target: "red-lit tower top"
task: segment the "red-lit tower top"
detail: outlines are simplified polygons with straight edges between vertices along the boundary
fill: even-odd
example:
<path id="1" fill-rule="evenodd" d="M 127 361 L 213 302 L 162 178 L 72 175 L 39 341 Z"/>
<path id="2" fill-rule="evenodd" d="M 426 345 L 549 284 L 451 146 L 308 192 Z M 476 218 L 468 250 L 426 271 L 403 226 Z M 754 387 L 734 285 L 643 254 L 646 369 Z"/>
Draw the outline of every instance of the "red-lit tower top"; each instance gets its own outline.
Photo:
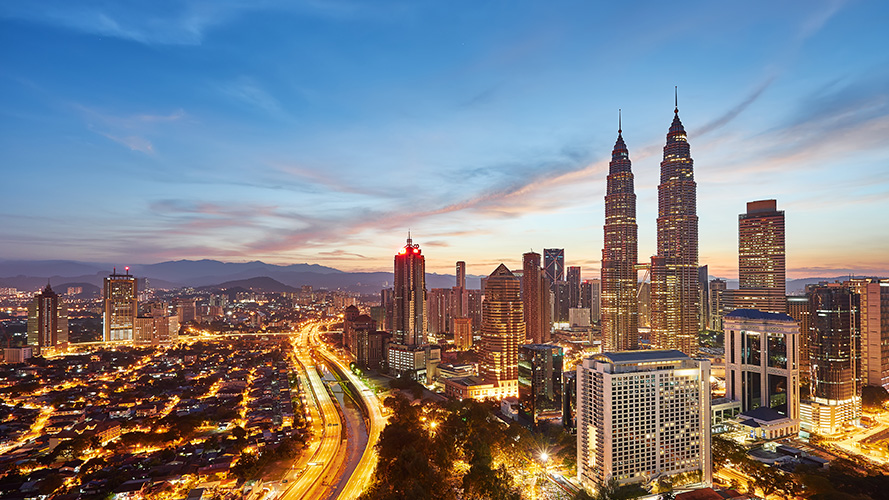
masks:
<path id="1" fill-rule="evenodd" d="M 425 260 L 418 244 L 414 244 L 409 233 L 406 244 L 394 257 L 394 288 L 393 331 L 396 342 L 408 345 L 423 345 L 426 341 L 427 318 L 425 312 L 426 291 L 425 282 Z"/>

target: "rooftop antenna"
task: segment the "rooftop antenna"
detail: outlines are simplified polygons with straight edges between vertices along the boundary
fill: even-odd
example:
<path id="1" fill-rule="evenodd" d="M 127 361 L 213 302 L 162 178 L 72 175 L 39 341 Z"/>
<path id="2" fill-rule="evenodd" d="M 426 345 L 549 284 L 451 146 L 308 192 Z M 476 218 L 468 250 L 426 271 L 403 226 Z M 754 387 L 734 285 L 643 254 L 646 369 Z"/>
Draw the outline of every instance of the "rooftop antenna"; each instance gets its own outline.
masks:
<path id="1" fill-rule="evenodd" d="M 619 128 L 618 133 L 621 134 L 622 132 L 622 121 L 621 110 L 619 107 Z"/>
<path id="2" fill-rule="evenodd" d="M 675 106 L 674 113 L 678 114 L 678 86 L 674 86 L 674 94 L 675 92 L 674 98 Z"/>

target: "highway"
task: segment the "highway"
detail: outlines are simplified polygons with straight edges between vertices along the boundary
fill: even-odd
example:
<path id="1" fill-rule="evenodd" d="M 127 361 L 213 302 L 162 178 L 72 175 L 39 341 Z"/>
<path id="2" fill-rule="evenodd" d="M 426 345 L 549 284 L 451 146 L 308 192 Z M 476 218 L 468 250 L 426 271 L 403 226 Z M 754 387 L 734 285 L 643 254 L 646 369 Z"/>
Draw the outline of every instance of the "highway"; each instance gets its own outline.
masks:
<path id="1" fill-rule="evenodd" d="M 367 409 L 368 437 L 367 445 L 358 464 L 349 478 L 342 479 L 346 484 L 338 498 L 342 500 L 353 500 L 360 496 L 369 485 L 377 462 L 376 445 L 387 420 L 382 414 L 380 402 L 375 393 L 349 369 L 348 364 L 328 349 L 320 341 L 315 344 L 321 346 L 319 350 L 321 354 L 328 363 L 336 365 L 340 372 L 344 374 L 354 387 L 358 389 L 357 393 L 363 400 Z"/>
<path id="2" fill-rule="evenodd" d="M 325 498 L 330 488 L 331 476 L 336 476 L 339 462 L 337 459 L 341 444 L 341 428 L 342 424 L 337 408 L 323 382 L 314 361 L 308 351 L 310 345 L 306 330 L 299 332 L 296 355 L 308 381 L 307 394 L 311 394 L 315 404 L 316 412 L 320 411 L 320 419 L 316 414 L 311 415 L 313 436 L 321 436 L 320 444 L 313 448 L 310 460 L 306 463 L 305 468 L 280 498 L 284 500 L 317 499 Z M 312 325 L 311 329 L 317 333 L 318 325 Z"/>

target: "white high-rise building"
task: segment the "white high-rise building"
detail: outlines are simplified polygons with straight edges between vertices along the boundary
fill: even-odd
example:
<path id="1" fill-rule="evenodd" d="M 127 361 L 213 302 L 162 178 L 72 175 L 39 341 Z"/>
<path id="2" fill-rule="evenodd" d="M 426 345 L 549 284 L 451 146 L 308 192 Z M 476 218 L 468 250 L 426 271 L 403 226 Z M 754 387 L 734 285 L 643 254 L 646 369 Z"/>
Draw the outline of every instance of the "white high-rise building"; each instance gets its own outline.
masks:
<path id="1" fill-rule="evenodd" d="M 578 480 L 587 486 L 596 487 L 614 479 L 621 484 L 649 482 L 661 477 L 670 478 L 674 485 L 702 482 L 711 483 L 709 361 L 693 359 L 678 350 L 657 350 L 653 351 L 629 351 L 598 354 L 586 359 L 577 367 L 577 460 Z"/>
<path id="2" fill-rule="evenodd" d="M 737 309 L 724 316 L 726 372 L 726 397 L 741 403 L 741 425 L 748 425 L 756 439 L 772 439 L 798 434 L 800 425 L 799 323 L 791 317 L 782 313 L 766 312 L 754 309 Z"/>

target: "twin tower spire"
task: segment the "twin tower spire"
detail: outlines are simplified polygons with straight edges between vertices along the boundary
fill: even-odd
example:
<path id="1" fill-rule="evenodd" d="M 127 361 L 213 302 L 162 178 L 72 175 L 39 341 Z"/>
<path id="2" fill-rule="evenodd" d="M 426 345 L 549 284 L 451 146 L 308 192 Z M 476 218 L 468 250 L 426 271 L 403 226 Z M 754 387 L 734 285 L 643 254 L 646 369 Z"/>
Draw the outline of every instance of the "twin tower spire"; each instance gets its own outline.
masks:
<path id="1" fill-rule="evenodd" d="M 698 252 L 696 202 L 696 185 L 693 179 L 693 166 L 685 131 L 678 115 L 678 88 L 675 97 L 674 118 L 668 133 L 661 165 L 661 181 L 658 187 L 657 254 L 651 258 L 651 263 L 640 264 L 638 258 L 638 241 L 634 179 L 627 147 L 622 136 L 622 118 L 620 109 L 618 135 L 609 165 L 605 203 L 604 245 L 601 264 L 601 304 L 603 343 L 603 351 L 618 351 L 639 349 L 639 326 L 650 326 L 652 348 L 678 349 L 691 356 L 697 355 L 697 264 Z M 643 290 L 638 281 L 638 270 L 649 269 L 651 274 L 649 314 L 639 315 L 639 299 Z"/>

